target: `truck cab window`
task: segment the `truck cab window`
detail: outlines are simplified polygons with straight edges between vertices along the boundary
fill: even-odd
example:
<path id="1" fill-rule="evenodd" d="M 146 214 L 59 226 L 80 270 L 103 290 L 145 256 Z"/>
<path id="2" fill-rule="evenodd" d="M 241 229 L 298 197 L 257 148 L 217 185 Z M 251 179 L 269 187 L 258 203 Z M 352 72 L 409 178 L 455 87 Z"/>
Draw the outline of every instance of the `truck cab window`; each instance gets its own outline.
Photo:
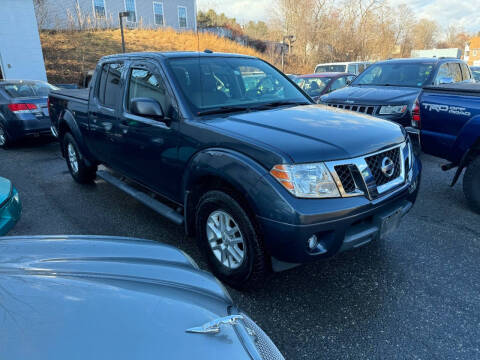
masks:
<path id="1" fill-rule="evenodd" d="M 163 80 L 160 77 L 145 69 L 133 68 L 130 73 L 127 101 L 127 108 L 130 112 L 129 106 L 132 99 L 139 98 L 151 98 L 157 100 L 161 106 L 165 114 L 171 117 L 171 102 Z"/>
<path id="2" fill-rule="evenodd" d="M 99 82 L 97 89 L 97 97 L 100 103 L 105 106 L 111 108 L 115 108 L 118 98 L 121 98 L 122 92 L 121 78 L 124 67 L 124 65 L 119 63 L 112 63 L 110 64 L 106 64 L 102 67 Z"/>

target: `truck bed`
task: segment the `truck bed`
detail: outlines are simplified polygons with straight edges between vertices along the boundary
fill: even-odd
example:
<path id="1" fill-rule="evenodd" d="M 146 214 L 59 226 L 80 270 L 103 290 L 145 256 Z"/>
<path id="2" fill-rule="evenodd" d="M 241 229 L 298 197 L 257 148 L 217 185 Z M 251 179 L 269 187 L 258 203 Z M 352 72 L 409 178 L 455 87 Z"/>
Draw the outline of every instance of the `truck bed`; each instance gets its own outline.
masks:
<path id="1" fill-rule="evenodd" d="M 447 84 L 427 86 L 422 89 L 431 92 L 439 92 L 443 93 L 464 95 L 475 96 L 480 96 L 480 83 L 455 83 L 451 84 Z"/>
<path id="2" fill-rule="evenodd" d="M 81 89 L 63 89 L 55 91 L 52 91 L 51 94 L 52 95 L 56 97 L 66 98 L 78 100 L 88 102 L 89 96 L 89 88 L 85 88 Z"/>

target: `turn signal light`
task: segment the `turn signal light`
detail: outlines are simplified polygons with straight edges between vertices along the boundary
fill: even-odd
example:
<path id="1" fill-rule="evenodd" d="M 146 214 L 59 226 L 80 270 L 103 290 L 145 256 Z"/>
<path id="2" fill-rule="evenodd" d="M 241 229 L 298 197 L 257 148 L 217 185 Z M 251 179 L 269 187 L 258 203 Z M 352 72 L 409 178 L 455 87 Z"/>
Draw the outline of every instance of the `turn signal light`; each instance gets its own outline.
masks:
<path id="1" fill-rule="evenodd" d="M 294 190 L 294 185 L 292 181 L 291 180 L 290 175 L 287 169 L 284 165 L 275 165 L 270 172 L 270 174 L 280 182 L 286 189 L 290 190 Z"/>

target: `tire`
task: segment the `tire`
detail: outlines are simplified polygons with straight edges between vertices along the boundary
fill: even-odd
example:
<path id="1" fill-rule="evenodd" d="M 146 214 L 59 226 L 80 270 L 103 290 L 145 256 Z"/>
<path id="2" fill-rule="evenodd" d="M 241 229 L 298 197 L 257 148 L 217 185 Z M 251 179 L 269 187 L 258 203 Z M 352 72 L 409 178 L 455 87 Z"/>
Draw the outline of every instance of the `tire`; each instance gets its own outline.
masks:
<path id="1" fill-rule="evenodd" d="M 70 133 L 66 133 L 64 137 L 62 142 L 63 150 L 69 171 L 74 180 L 79 183 L 82 184 L 92 183 L 96 177 L 97 165 L 88 166 L 85 161 L 84 156 L 82 155 L 76 142 L 72 135 Z"/>
<path id="2" fill-rule="evenodd" d="M 249 216 L 237 200 L 230 195 L 222 191 L 209 191 L 200 198 L 196 211 L 196 234 L 199 247 L 213 272 L 219 279 L 237 289 L 259 288 L 264 284 L 271 269 L 269 256 L 265 252 L 259 232 Z M 221 240 L 214 235 L 220 232 L 212 231 L 212 225 L 215 226 L 215 219 L 219 220 L 223 217 L 227 226 Z M 228 247 L 223 251 L 219 248 L 214 252 L 213 246 Z M 222 251 L 224 255 L 224 263 L 222 263 Z M 239 238 L 243 239 L 241 243 L 237 243 Z M 232 256 L 232 252 L 236 254 L 236 258 Z M 223 236 L 228 236 L 225 241 Z M 235 226 L 239 230 L 235 232 Z M 230 231 L 230 235 L 224 235 Z"/>
<path id="3" fill-rule="evenodd" d="M 463 187 L 464 193 L 468 203 L 472 210 L 480 214 L 480 157 L 476 157 L 468 166 L 464 176 L 463 183 Z"/>
<path id="4" fill-rule="evenodd" d="M 0 148 L 7 149 L 12 143 L 12 142 L 8 134 L 4 125 L 0 124 Z"/>

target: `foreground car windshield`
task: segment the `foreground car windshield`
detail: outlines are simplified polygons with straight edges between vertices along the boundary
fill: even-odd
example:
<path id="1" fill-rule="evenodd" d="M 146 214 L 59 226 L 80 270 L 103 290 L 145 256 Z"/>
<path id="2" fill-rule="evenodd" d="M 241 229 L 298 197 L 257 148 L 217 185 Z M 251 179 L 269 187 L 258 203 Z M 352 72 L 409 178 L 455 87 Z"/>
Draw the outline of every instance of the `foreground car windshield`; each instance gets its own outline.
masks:
<path id="1" fill-rule="evenodd" d="M 250 108 L 271 103 L 308 103 L 306 97 L 288 80 L 278 71 L 263 61 L 256 59 L 244 58 L 214 57 L 200 58 L 180 58 L 168 60 L 168 66 L 173 74 L 180 90 L 194 113 L 199 114 L 212 110 L 239 107 Z"/>
<path id="2" fill-rule="evenodd" d="M 332 78 L 328 77 L 324 77 L 320 78 L 316 77 L 310 78 L 298 78 L 294 80 L 298 85 L 301 88 L 309 95 L 312 97 L 319 96 L 323 93 L 322 92 L 330 82 Z"/>
<path id="3" fill-rule="evenodd" d="M 22 82 L 24 81 L 16 83 L 8 83 L 0 86 L 9 96 L 13 98 L 30 97 L 44 97 L 48 96 L 50 91 L 54 90 L 58 90 L 58 88 L 54 86 L 44 82 L 38 81 L 34 81 Z"/>
<path id="4" fill-rule="evenodd" d="M 432 63 L 382 63 L 372 65 L 360 75 L 357 78 L 352 84 L 353 86 L 358 85 L 402 86 L 415 87 L 420 87 L 426 84 L 431 77 L 434 66 Z"/>

